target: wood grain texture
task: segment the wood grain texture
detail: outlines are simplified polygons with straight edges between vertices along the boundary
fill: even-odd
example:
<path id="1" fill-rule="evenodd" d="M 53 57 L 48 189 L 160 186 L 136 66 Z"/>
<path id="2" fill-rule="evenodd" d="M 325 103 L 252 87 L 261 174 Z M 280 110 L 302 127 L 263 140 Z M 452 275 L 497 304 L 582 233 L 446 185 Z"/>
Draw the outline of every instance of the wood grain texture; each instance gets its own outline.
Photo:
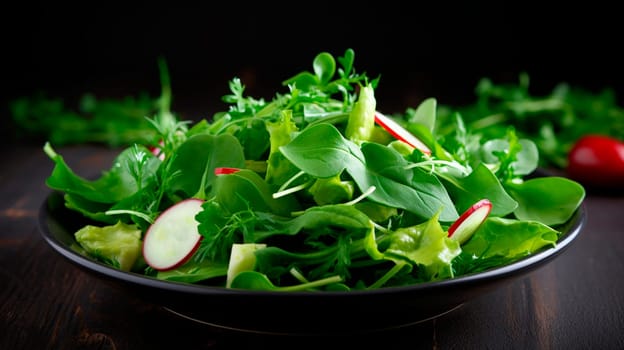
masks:
<path id="1" fill-rule="evenodd" d="M 53 167 L 38 147 L 7 151 L 2 155 L 11 166 L 3 166 L 0 171 L 0 197 L 7 199 L 0 203 L 0 349 L 121 349 L 316 348 L 347 344 L 352 348 L 457 349 L 624 349 L 624 197 L 590 193 L 586 201 L 587 225 L 576 241 L 560 256 L 526 276 L 464 304 L 457 310 L 433 320 L 401 329 L 367 334 L 355 337 L 289 337 L 234 333 L 191 322 L 123 291 L 78 269 L 48 247 L 37 230 L 37 215 L 39 207 L 48 192 L 43 182 Z M 116 154 L 114 150 L 85 146 L 58 150 L 77 172 L 87 177 L 96 175 L 99 170 L 108 166 Z"/>

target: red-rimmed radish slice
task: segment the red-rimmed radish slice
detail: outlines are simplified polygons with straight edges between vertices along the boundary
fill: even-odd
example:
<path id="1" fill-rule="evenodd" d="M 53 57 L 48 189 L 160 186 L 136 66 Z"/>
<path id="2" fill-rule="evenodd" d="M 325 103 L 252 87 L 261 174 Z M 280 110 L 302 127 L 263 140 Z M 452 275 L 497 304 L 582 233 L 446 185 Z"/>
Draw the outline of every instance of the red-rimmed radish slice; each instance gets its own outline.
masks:
<path id="1" fill-rule="evenodd" d="M 214 170 L 214 174 L 217 175 L 222 175 L 235 173 L 241 170 L 240 168 L 228 167 L 216 167 Z"/>
<path id="2" fill-rule="evenodd" d="M 482 199 L 474 204 L 463 213 L 448 229 L 448 236 L 462 244 L 467 241 L 478 228 L 485 220 L 489 214 L 492 208 L 492 203 L 487 199 Z"/>
<path id="3" fill-rule="evenodd" d="M 203 200 L 193 198 L 180 201 L 160 214 L 148 229 L 144 237 L 142 251 L 144 259 L 149 266 L 157 270 L 162 271 L 170 270 L 178 267 L 186 263 L 199 247 L 202 236 L 198 233 L 198 223 L 194 218 L 202 209 Z"/>
<path id="4" fill-rule="evenodd" d="M 395 121 L 379 112 L 375 112 L 375 122 L 387 131 L 393 136 L 398 139 L 428 155 L 431 155 L 431 150 L 420 140 L 407 130 L 400 125 Z"/>

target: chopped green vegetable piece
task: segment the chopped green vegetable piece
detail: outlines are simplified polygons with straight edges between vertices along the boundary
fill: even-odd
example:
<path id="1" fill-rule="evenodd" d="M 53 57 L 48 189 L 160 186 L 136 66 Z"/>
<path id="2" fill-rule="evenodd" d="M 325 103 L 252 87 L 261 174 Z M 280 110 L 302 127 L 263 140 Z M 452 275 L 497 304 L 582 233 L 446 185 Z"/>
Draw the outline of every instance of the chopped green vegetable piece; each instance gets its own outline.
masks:
<path id="1" fill-rule="evenodd" d="M 76 240 L 85 251 L 90 255 L 103 262 L 105 262 L 124 271 L 130 271 L 140 259 L 141 253 L 141 231 L 135 226 L 119 222 L 114 225 L 110 226 L 99 227 L 90 225 L 85 226 L 75 233 Z"/>

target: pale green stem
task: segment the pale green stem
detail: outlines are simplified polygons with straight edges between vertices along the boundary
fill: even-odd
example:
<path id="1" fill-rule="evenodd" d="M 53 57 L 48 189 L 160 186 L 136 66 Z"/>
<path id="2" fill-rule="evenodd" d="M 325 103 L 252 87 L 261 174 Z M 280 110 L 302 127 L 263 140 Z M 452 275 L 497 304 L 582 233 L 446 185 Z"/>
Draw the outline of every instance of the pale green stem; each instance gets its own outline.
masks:
<path id="1" fill-rule="evenodd" d="M 106 215 L 116 215 L 127 214 L 136 216 L 141 218 L 151 224 L 153 223 L 153 219 L 147 215 L 143 213 L 137 211 L 129 210 L 110 210 L 105 212 Z"/>
<path id="2" fill-rule="evenodd" d="M 350 201 L 345 203 L 345 205 L 353 205 L 357 203 L 365 198 L 371 194 L 376 190 L 376 187 L 374 186 L 370 186 L 368 189 L 359 196 L 356 198 Z"/>

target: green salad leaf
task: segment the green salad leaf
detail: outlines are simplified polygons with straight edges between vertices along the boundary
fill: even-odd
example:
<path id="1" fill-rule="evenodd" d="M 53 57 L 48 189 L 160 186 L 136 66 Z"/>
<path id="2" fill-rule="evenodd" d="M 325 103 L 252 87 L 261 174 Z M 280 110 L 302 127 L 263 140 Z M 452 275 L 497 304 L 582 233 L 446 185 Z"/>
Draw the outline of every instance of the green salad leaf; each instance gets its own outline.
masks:
<path id="1" fill-rule="evenodd" d="M 89 254 L 104 262 L 124 271 L 130 271 L 137 265 L 142 263 L 141 256 L 141 230 L 134 225 L 125 224 L 120 221 L 113 225 L 99 227 L 90 225 L 85 226 L 75 233 L 76 242 Z"/>

